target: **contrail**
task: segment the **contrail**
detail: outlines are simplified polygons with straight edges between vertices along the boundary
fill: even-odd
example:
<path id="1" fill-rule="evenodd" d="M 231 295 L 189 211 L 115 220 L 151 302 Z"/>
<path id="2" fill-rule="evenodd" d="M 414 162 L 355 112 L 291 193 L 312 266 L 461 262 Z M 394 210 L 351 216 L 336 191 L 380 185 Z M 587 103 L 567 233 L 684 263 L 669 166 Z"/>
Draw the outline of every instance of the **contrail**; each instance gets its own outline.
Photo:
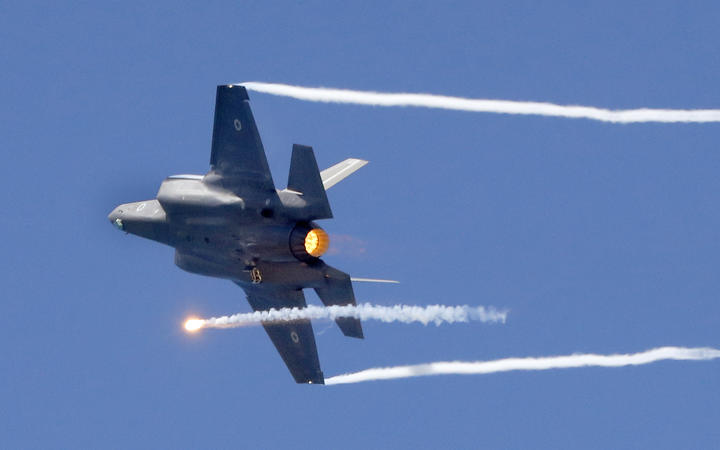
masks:
<path id="1" fill-rule="evenodd" d="M 709 360 L 720 358 L 720 350 L 708 347 L 695 348 L 673 347 L 661 347 L 634 354 L 614 354 L 610 355 L 588 354 L 576 354 L 563 356 L 516 358 L 511 358 L 488 361 L 464 362 L 460 361 L 446 362 L 437 362 L 425 364 L 368 369 L 363 371 L 336 376 L 325 379 L 325 385 L 342 384 L 381 380 L 437 375 L 457 374 L 461 375 L 482 374 L 522 370 L 542 370 L 587 367 L 619 367 L 631 365 L 642 365 L 663 360 Z"/>
<path id="2" fill-rule="evenodd" d="M 498 310 L 493 307 L 485 307 L 431 305 L 426 307 L 402 305 L 388 306 L 381 306 L 369 304 L 321 307 L 311 305 L 304 308 L 291 308 L 273 309 L 206 319 L 189 319 L 185 324 L 185 328 L 189 331 L 193 331 L 203 328 L 229 328 L 260 324 L 270 322 L 279 322 L 306 319 L 334 319 L 342 317 L 352 317 L 364 320 L 378 320 L 384 322 L 398 322 L 409 323 L 418 322 L 426 325 L 430 323 L 436 324 L 476 321 L 505 323 L 508 311 L 504 310 Z"/>
<path id="3" fill-rule="evenodd" d="M 613 123 L 631 123 L 654 122 L 671 123 L 675 122 L 696 123 L 720 122 L 720 109 L 652 109 L 646 108 L 622 110 L 611 110 L 588 106 L 564 105 L 542 102 L 483 99 L 477 99 L 418 93 L 387 93 L 315 87 L 307 87 L 273 83 L 255 82 L 246 82 L 238 84 L 254 91 L 275 95 L 286 96 L 302 100 L 331 103 L 345 103 L 378 106 L 421 107 L 465 111 L 508 114 L 535 115 L 568 118 L 580 118 Z"/>

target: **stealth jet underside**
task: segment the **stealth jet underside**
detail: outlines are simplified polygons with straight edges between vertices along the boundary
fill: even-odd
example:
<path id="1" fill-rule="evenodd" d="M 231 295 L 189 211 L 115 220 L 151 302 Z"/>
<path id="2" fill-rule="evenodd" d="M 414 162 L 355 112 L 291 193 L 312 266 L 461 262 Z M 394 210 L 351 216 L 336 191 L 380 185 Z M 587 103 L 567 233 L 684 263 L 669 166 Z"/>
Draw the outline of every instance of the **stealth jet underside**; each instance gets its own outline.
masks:
<path id="1" fill-rule="evenodd" d="M 333 218 L 325 190 L 366 164 L 364 160 L 350 158 L 320 173 L 311 146 L 293 145 L 287 189 L 277 190 L 273 182 L 263 147 L 250 107 L 247 91 L 240 85 L 218 86 L 217 91 L 209 173 L 202 175 L 179 175 L 168 177 L 161 185 L 156 199 L 120 205 L 109 215 L 109 220 L 121 230 L 175 247 L 175 264 L 188 272 L 231 280 L 243 289 L 253 310 L 307 306 L 302 289 L 313 288 L 325 305 L 352 305 L 356 303 L 349 275 L 324 263 L 320 257 L 328 247 L 328 235 L 313 221 Z M 320 367 L 312 325 L 308 319 L 290 322 L 264 323 L 264 328 L 297 382 L 323 384 L 324 378 Z M 345 336 L 363 338 L 361 321 L 347 317 L 335 320 Z"/>

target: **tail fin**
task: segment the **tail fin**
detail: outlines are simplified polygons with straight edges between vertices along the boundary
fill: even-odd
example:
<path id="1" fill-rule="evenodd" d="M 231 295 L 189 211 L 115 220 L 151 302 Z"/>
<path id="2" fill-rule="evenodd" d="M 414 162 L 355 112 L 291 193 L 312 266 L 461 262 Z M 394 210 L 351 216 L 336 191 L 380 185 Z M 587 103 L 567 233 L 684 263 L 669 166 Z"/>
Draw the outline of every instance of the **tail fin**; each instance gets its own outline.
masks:
<path id="1" fill-rule="evenodd" d="M 325 279 L 325 287 L 315 288 L 315 290 L 322 302 L 327 306 L 337 305 L 341 306 L 350 305 L 356 305 L 353 289 L 349 275 L 330 266 L 326 266 Z M 364 338 L 361 322 L 360 320 L 352 317 L 340 317 L 335 320 L 337 324 L 345 336 L 360 338 Z"/>
<path id="2" fill-rule="evenodd" d="M 302 206 L 298 212 L 302 214 L 306 220 L 332 218 L 332 214 L 318 166 L 314 154 L 312 147 L 294 144 L 292 153 L 287 190 L 302 197 Z"/>

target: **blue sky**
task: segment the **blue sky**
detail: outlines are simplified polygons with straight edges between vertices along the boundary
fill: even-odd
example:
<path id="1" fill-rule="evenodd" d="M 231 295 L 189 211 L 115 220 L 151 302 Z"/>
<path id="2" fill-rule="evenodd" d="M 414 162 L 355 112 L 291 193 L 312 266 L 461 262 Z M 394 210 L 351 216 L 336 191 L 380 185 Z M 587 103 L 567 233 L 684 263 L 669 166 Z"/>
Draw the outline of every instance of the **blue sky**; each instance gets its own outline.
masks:
<path id="1" fill-rule="evenodd" d="M 228 282 L 188 274 L 172 265 L 172 249 L 113 230 L 105 217 L 116 204 L 153 198 L 165 175 L 207 171 L 216 84 L 254 80 L 306 85 L 593 105 L 608 108 L 716 108 L 720 106 L 720 6 L 715 2 L 390 2 L 208 2 L 3 2 L 0 7 L 0 143 L 5 161 L 0 167 L 4 266 L 0 274 L 0 448 L 586 448 L 714 448 L 720 440 L 718 362 L 664 362 L 644 367 L 436 377 L 329 387 L 296 386 L 262 329 L 211 330 L 190 337 L 181 330 L 183 318 L 250 311 L 240 289 Z M 720 129 L 719 125 L 613 125 L 581 120 L 505 116 L 434 110 L 315 104 L 250 92 L 251 102 L 277 186 L 284 186 L 292 143 L 312 145 L 323 168 L 351 156 L 372 162 L 328 193 L 336 217 L 322 226 L 348 243 L 326 261 L 356 276 L 399 278 L 400 286 L 356 286 L 358 299 L 375 303 L 494 305 L 511 309 L 506 325 L 468 324 L 433 326 L 366 323 L 366 341 L 347 340 L 330 323 L 315 324 L 322 367 L 326 375 L 389 365 L 589 352 L 635 352 L 663 345 L 718 346 L 720 241 Z"/>

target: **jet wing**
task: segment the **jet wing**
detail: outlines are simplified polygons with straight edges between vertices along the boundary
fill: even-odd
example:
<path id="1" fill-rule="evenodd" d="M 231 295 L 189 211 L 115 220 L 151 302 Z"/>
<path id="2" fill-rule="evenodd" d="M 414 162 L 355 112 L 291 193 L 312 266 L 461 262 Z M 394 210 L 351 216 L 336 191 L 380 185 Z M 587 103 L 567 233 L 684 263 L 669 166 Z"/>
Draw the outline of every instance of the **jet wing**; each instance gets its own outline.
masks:
<path id="1" fill-rule="evenodd" d="M 277 323 L 264 323 L 263 326 L 297 383 L 324 384 L 324 377 L 320 367 L 314 334 L 310 320 L 297 320 L 297 321 Z M 306 303 L 302 290 L 296 290 L 285 288 L 254 287 L 250 288 L 242 286 L 246 292 L 248 301 L 254 311 L 292 307 L 305 307 Z"/>
<path id="2" fill-rule="evenodd" d="M 262 142 L 250 107 L 248 93 L 244 87 L 235 85 L 217 86 L 210 166 L 215 175 L 221 177 L 223 186 L 241 196 L 246 195 L 248 191 L 254 192 L 263 191 L 274 193 L 275 189 Z"/>

